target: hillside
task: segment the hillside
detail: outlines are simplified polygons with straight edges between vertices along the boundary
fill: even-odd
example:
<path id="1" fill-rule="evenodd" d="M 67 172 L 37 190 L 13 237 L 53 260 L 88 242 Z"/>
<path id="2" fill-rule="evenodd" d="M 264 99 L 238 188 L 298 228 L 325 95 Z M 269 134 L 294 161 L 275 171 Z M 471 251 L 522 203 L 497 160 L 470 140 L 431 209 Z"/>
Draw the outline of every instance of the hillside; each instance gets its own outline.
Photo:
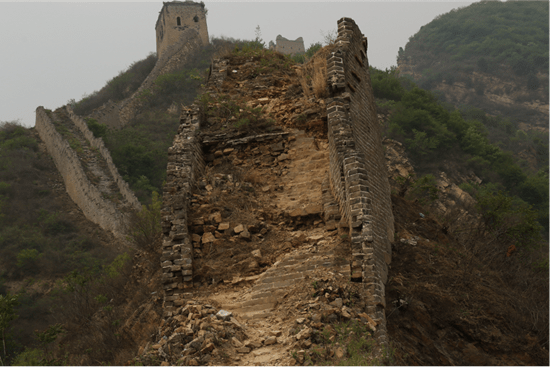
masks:
<path id="1" fill-rule="evenodd" d="M 403 75 L 410 75 L 421 87 L 438 92 L 442 99 L 458 107 L 467 105 L 479 108 L 492 115 L 502 115 L 524 130 L 536 130 L 548 133 L 548 17 L 549 13 L 548 2 L 532 1 L 483 1 L 441 15 L 420 29 L 398 53 L 398 66 Z"/>
<path id="2" fill-rule="evenodd" d="M 121 252 L 121 243 L 111 234 L 88 220 L 67 193 L 63 180 L 35 130 L 26 128 L 14 123 L 1 123 L 0 129 L 0 295 L 19 294 L 19 305 L 16 309 L 17 321 L 10 333 L 6 332 L 7 355 L 2 354 L 3 360 L 7 362 L 16 354 L 23 351 L 23 347 L 36 344 L 34 331 L 44 329 L 56 322 L 56 317 L 61 311 L 55 297 L 56 283 L 72 271 L 86 267 L 99 267 L 109 264 Z"/>

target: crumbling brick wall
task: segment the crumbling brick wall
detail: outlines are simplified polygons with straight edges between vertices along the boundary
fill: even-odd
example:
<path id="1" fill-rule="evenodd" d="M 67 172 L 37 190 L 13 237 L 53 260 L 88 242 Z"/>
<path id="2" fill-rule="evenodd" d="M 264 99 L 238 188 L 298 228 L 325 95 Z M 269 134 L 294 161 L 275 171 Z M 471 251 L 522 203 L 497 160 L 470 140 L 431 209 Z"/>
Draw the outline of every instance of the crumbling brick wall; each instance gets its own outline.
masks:
<path id="1" fill-rule="evenodd" d="M 163 190 L 163 206 L 161 210 L 163 238 L 161 264 L 163 270 L 164 306 L 165 316 L 170 316 L 173 311 L 184 303 L 187 291 L 193 287 L 193 246 L 188 231 L 188 211 L 191 192 L 205 166 L 201 143 L 197 133 L 201 125 L 199 106 L 195 103 L 182 109 L 178 131 L 168 152 L 167 178 Z M 227 72 L 226 68 L 227 60 L 214 61 L 207 86 L 214 87 L 221 85 Z"/>
<path id="2" fill-rule="evenodd" d="M 276 45 L 275 47 L 276 51 L 286 54 L 292 55 L 305 53 L 304 42 L 302 36 L 293 41 L 289 40 L 279 34 L 276 39 Z"/>
<path id="3" fill-rule="evenodd" d="M 378 336 L 382 342 L 386 342 L 385 314 L 385 285 L 387 281 L 388 267 L 391 260 L 391 242 L 393 238 L 394 229 L 389 182 L 387 178 L 382 141 L 382 127 L 378 122 L 368 67 L 367 52 L 367 40 L 351 18 L 343 18 L 338 21 L 338 36 L 335 49 L 327 58 L 327 70 L 328 86 L 331 98 L 327 100 L 328 129 L 330 166 L 330 185 L 333 193 L 339 204 L 345 225 L 349 227 L 349 231 L 352 250 L 352 280 L 363 282 L 368 296 L 368 313 L 379 323 Z"/>

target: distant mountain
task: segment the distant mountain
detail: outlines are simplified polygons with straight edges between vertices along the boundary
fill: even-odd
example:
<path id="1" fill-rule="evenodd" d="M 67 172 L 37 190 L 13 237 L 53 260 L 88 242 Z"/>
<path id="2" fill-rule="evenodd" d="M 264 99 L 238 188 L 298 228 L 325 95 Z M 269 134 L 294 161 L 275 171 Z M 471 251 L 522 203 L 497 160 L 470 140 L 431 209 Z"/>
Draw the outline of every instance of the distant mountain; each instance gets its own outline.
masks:
<path id="1" fill-rule="evenodd" d="M 437 17 L 410 38 L 404 50 L 400 48 L 398 56 L 398 67 L 403 75 L 411 75 L 421 87 L 439 92 L 440 97 L 456 106 L 471 105 L 494 115 L 503 114 L 523 130 L 536 129 L 548 132 L 549 3 L 540 1 L 482 1 Z"/>

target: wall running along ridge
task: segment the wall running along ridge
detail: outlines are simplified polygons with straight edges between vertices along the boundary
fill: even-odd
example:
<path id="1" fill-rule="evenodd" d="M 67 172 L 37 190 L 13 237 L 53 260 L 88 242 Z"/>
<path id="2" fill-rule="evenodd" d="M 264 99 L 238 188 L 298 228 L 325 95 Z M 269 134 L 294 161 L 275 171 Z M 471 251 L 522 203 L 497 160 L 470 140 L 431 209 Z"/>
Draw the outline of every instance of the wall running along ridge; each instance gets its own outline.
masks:
<path id="1" fill-rule="evenodd" d="M 122 237 L 125 232 L 128 217 L 119 211 L 112 202 L 103 198 L 102 194 L 96 186 L 88 180 L 78 157 L 67 141 L 58 133 L 50 118 L 42 106 L 36 109 L 36 129 L 41 139 L 45 144 L 48 152 L 52 157 L 57 168 L 64 180 L 66 191 L 83 212 L 86 217 L 91 221 L 100 225 L 103 229 L 111 231 L 118 237 Z"/>
<path id="2" fill-rule="evenodd" d="M 155 82 L 159 76 L 173 72 L 184 67 L 188 61 L 196 52 L 202 48 L 204 44 L 198 31 L 192 28 L 188 28 L 181 32 L 181 34 L 177 42 L 166 48 L 161 57 L 157 61 L 153 69 L 138 89 L 132 96 L 117 104 L 113 104 L 103 109 L 94 111 L 90 116 L 98 120 L 98 122 L 114 128 L 120 129 L 126 125 L 138 114 L 142 107 L 148 93 L 154 93 Z"/>
<path id="3" fill-rule="evenodd" d="M 129 207 L 138 211 L 141 209 L 141 204 L 130 188 L 128 184 L 120 175 L 112 159 L 109 151 L 104 144 L 103 139 L 95 137 L 89 129 L 87 124 L 82 118 L 75 114 L 70 106 L 66 106 L 69 117 L 88 141 L 92 147 L 97 149 L 105 160 L 112 176 L 115 181 L 120 192 L 126 201 Z"/>
<path id="4" fill-rule="evenodd" d="M 338 21 L 338 36 L 335 49 L 327 57 L 327 75 L 330 98 L 326 102 L 327 106 L 330 167 L 330 188 L 339 204 L 343 223 L 349 227 L 352 252 L 352 280 L 363 282 L 368 295 L 368 313 L 378 324 L 376 336 L 381 343 L 387 343 L 385 316 L 385 285 L 387 281 L 388 265 L 391 260 L 391 243 L 394 231 L 394 223 L 391 202 L 391 195 L 382 143 L 382 127 L 378 122 L 368 67 L 367 52 L 367 40 L 351 18 L 343 18 Z"/>
<path id="5" fill-rule="evenodd" d="M 163 189 L 163 206 L 161 210 L 161 220 L 163 235 L 161 262 L 163 273 L 162 281 L 165 295 L 164 304 L 165 317 L 170 317 L 175 309 L 186 301 L 183 299 L 191 295 L 185 291 L 193 287 L 192 277 L 193 246 L 188 231 L 188 213 L 191 191 L 197 180 L 201 176 L 205 166 L 201 143 L 197 134 L 201 123 L 199 106 L 195 103 L 188 107 L 183 107 L 180 119 L 180 125 L 172 146 L 168 149 L 168 160 L 166 184 Z M 213 61 L 211 74 L 207 85 L 209 89 L 220 86 L 227 73 L 226 69 L 227 61 Z"/>

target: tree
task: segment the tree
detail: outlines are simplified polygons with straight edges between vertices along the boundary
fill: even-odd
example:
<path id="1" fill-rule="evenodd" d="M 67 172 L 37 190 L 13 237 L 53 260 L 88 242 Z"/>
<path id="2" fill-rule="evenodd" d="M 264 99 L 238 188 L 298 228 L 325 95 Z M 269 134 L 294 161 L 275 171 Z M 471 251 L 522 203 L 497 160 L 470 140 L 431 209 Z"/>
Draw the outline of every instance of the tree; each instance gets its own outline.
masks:
<path id="1" fill-rule="evenodd" d="M 15 313 L 14 308 L 19 305 L 18 299 L 18 295 L 12 295 L 11 296 L 9 292 L 5 295 L 0 295 L 0 330 L 2 335 L 3 347 L 3 361 L 5 361 L 7 356 L 6 349 L 6 337 L 5 333 L 11 321 L 15 320 L 18 317 Z"/>

